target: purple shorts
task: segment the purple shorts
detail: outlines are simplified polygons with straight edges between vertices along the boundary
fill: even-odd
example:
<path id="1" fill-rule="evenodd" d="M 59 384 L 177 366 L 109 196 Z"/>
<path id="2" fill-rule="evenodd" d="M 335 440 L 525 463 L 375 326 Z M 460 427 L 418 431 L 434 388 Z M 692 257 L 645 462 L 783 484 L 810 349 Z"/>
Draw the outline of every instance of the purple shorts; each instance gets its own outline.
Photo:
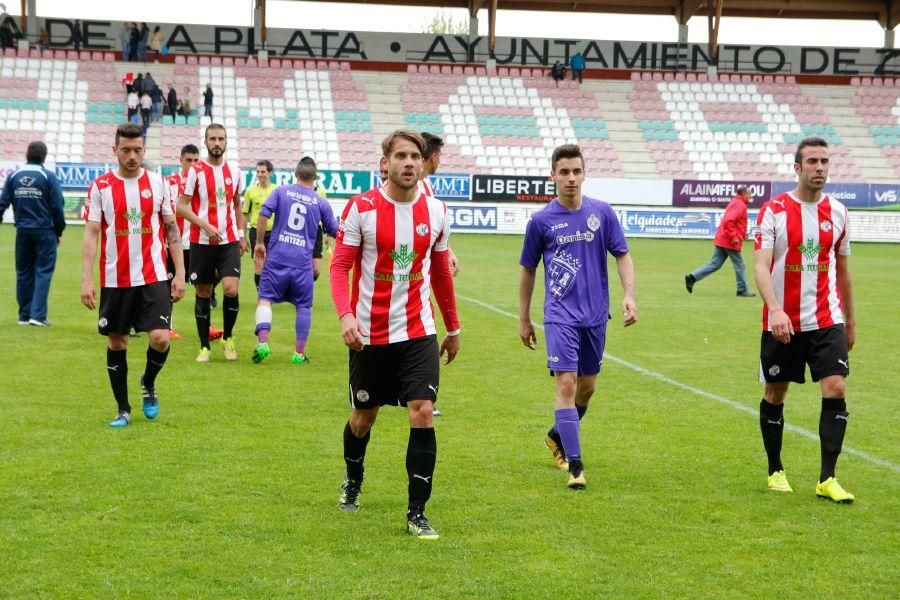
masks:
<path id="1" fill-rule="evenodd" d="M 555 323 L 545 323 L 545 330 L 547 353 L 547 365 L 551 372 L 575 372 L 578 376 L 595 375 L 600 372 L 606 337 L 606 324 L 589 327 L 577 327 Z"/>
<path id="2" fill-rule="evenodd" d="M 259 298 L 274 303 L 290 302 L 296 307 L 311 307 L 313 300 L 313 272 L 311 268 L 299 269 L 271 264 L 267 262 L 263 265 L 258 292 Z"/>

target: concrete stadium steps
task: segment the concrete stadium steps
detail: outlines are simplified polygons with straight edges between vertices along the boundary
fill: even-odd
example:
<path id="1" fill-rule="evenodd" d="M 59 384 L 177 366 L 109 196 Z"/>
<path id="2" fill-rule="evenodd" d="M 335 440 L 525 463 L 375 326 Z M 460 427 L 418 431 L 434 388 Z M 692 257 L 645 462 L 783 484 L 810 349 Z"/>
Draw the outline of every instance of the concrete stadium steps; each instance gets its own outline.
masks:
<path id="1" fill-rule="evenodd" d="M 625 177 L 630 178 L 658 178 L 661 174 L 639 127 L 639 123 L 629 105 L 628 95 L 635 87 L 630 81 L 612 80 L 586 80 L 583 85 L 583 89 L 592 92 L 601 110 L 609 132 L 611 141 L 617 150 Z M 595 171 L 595 166 L 587 165 L 588 173 Z"/>
<path id="2" fill-rule="evenodd" d="M 351 71 L 354 82 L 361 83 L 365 86 L 372 126 L 369 143 L 360 146 L 357 151 L 371 155 L 371 164 L 367 168 L 376 169 L 381 150 L 380 145 L 382 140 L 394 130 L 406 126 L 402 103 L 400 87 L 408 82 L 406 73 L 362 71 Z"/>

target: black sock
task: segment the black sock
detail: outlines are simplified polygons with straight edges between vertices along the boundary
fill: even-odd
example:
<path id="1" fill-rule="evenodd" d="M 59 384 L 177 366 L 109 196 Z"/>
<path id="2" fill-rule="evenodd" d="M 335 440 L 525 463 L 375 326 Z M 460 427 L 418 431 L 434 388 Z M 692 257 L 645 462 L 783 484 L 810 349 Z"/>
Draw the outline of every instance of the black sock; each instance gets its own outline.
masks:
<path id="1" fill-rule="evenodd" d="M 371 431 L 368 431 L 362 438 L 358 438 L 354 435 L 348 421 L 345 426 L 343 434 L 344 446 L 344 455 L 347 471 L 347 478 L 358 481 L 362 481 L 364 474 L 364 461 L 367 445 L 370 439 Z"/>
<path id="2" fill-rule="evenodd" d="M 822 408 L 820 416 L 819 429 L 821 452 L 821 461 L 820 482 L 834 476 L 837 459 L 840 454 L 845 433 L 849 418 L 849 414 L 846 410 L 846 401 L 842 398 L 822 398 Z"/>
<path id="3" fill-rule="evenodd" d="M 258 289 L 260 284 L 261 276 L 260 274 L 254 274 L 254 280 L 256 288 Z"/>
<path id="4" fill-rule="evenodd" d="M 407 451 L 406 464 L 409 480 L 408 494 L 409 493 L 408 511 L 413 513 L 422 512 L 431 494 L 436 457 L 436 440 L 434 428 L 411 428 Z"/>
<path id="5" fill-rule="evenodd" d="M 196 295 L 195 306 L 195 317 L 199 339 L 201 344 L 201 348 L 210 348 L 209 331 L 210 324 L 211 302 L 210 298 L 204 298 Z"/>
<path id="6" fill-rule="evenodd" d="M 128 400 L 127 375 L 127 366 L 126 349 L 118 350 L 107 348 L 107 364 L 108 374 L 111 386 L 119 411 L 131 412 L 131 407 Z"/>
<path id="7" fill-rule="evenodd" d="M 769 476 L 777 471 L 783 470 L 780 454 L 781 453 L 784 424 L 783 413 L 783 404 L 772 404 L 763 399 L 760 404 L 760 426 L 765 449 L 767 455 Z"/>
<path id="8" fill-rule="evenodd" d="M 148 345 L 147 354 L 147 360 L 143 380 L 145 387 L 149 388 L 154 387 L 156 377 L 163 367 L 169 353 L 170 347 L 167 347 L 165 351 L 160 352 Z"/>
<path id="9" fill-rule="evenodd" d="M 231 297 L 226 295 L 223 301 L 223 339 L 229 339 L 232 337 L 234 325 L 235 325 L 239 310 L 239 300 L 238 296 Z"/>
<path id="10" fill-rule="evenodd" d="M 562 442 L 561 438 L 559 434 L 555 428 L 551 427 L 551 429 L 547 432 L 547 436 L 552 439 L 561 450 L 562 448 Z"/>

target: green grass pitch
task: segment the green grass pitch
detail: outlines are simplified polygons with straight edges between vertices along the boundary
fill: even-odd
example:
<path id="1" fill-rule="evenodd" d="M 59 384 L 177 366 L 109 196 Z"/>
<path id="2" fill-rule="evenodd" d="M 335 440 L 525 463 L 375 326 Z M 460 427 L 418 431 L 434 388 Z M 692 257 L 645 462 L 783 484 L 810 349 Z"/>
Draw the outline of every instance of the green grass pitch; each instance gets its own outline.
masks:
<path id="1" fill-rule="evenodd" d="M 292 367 L 293 313 L 287 306 L 276 307 L 269 361 L 251 366 L 255 296 L 251 277 L 243 279 L 237 339 L 240 362 L 227 365 L 215 343 L 212 364 L 197 366 L 192 295 L 175 309 L 175 325 L 182 332 L 158 381 L 162 413 L 149 423 L 137 407 L 147 339 L 133 339 L 129 354 L 133 424 L 121 432 L 106 427 L 116 411 L 105 369 L 105 342 L 96 332 L 97 315 L 79 305 L 81 229 L 73 226 L 66 233 L 51 293 L 49 330 L 16 326 L 13 227 L 0 227 L 1 336 L 4 352 L 0 364 L 0 597 L 463 598 L 737 598 L 894 598 L 900 588 L 898 526 L 900 511 L 897 360 L 900 245 L 856 244 L 851 260 L 858 317 L 858 338 L 847 395 L 851 420 L 843 454 L 837 468 L 840 481 L 858 497 L 854 505 L 838 506 L 815 499 L 819 442 L 786 430 L 783 456 L 794 494 L 776 494 L 765 489 L 766 465 L 755 414 L 762 391 L 756 379 L 761 301 L 736 298 L 730 264 L 686 294 L 682 275 L 710 258 L 710 241 L 632 240 L 641 320 L 633 329 L 621 327 L 619 281 L 612 275 L 613 320 L 609 326 L 607 360 L 582 430 L 588 489 L 572 493 L 541 442 L 552 418 L 552 382 L 546 371 L 541 331 L 537 352 L 525 350 L 516 334 L 517 294 L 521 237 L 455 235 L 452 242 L 464 265 L 456 284 L 463 327 L 461 355 L 442 372 L 435 489 L 427 514 L 442 539 L 425 543 L 404 534 L 406 415 L 398 409 L 384 409 L 373 433 L 360 512 L 346 515 L 335 506 L 343 472 L 341 432 L 347 417 L 346 358 L 325 278 L 317 282 L 309 367 Z M 786 423 L 817 432 L 820 393 L 809 383 L 789 392 Z M 543 292 L 538 288 L 533 317 L 539 322 Z"/>

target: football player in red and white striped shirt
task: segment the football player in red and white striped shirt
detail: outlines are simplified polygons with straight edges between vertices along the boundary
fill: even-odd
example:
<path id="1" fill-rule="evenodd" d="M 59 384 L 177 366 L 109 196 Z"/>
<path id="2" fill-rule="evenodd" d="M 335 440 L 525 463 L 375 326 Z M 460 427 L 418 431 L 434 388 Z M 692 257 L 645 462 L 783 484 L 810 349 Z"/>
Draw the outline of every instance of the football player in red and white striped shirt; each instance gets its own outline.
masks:
<path id="1" fill-rule="evenodd" d="M 756 283 L 764 301 L 760 364 L 760 378 L 765 384 L 764 397 L 760 405 L 760 425 L 769 463 L 768 487 L 777 491 L 792 491 L 786 479 L 780 456 L 784 423 L 783 404 L 790 382 L 804 383 L 807 363 L 813 379 L 821 384 L 822 402 L 819 429 L 821 444 L 821 469 L 816 495 L 839 502 L 851 502 L 855 497 L 840 486 L 834 476 L 849 416 L 845 401 L 845 381 L 849 373 L 849 355 L 856 338 L 851 282 L 848 260 L 850 252 L 847 208 L 823 192 L 830 164 L 827 142 L 818 138 L 807 138 L 798 145 L 794 167 L 799 182 L 792 191 L 771 199 L 761 208 L 757 223 L 755 266 Z"/>
<path id="2" fill-rule="evenodd" d="M 209 333 L 212 291 L 218 276 L 221 280 L 224 294 L 223 305 L 223 330 L 222 346 L 226 360 L 237 360 L 237 355 L 232 334 L 239 310 L 238 290 L 241 267 L 241 256 L 247 249 L 247 242 L 244 237 L 244 215 L 241 209 L 241 172 L 225 163 L 224 155 L 228 144 L 225 127 L 215 123 L 206 127 L 205 142 L 208 152 L 207 158 L 194 164 L 187 174 L 177 207 L 178 214 L 190 223 L 191 262 L 189 278 L 196 291 L 195 315 L 201 346 L 196 362 L 210 362 Z"/>
<path id="3" fill-rule="evenodd" d="M 166 182 L 169 188 L 169 193 L 174 211 L 176 210 L 175 205 L 183 188 L 184 178 L 191 166 L 199 160 L 199 149 L 194 144 L 188 144 L 182 147 L 179 159 L 181 170 L 167 177 Z M 189 223 L 182 218 L 176 215 L 176 221 L 181 237 L 185 272 L 189 272 Z M 174 328 L 174 314 L 170 323 L 170 339 L 180 339 L 181 337 Z M 174 263 L 169 252 L 168 270 L 170 279 L 174 276 Z"/>
<path id="4" fill-rule="evenodd" d="M 388 183 L 351 199 L 344 210 L 331 269 L 331 291 L 341 323 L 344 342 L 350 349 L 350 399 L 352 412 L 344 431 L 344 453 L 347 470 L 339 501 L 340 508 L 351 513 L 358 508 L 366 446 L 380 406 L 400 404 L 408 408 L 411 427 L 406 461 L 409 479 L 407 532 L 420 538 L 438 538 L 424 516 L 424 507 L 431 493 L 436 451 L 433 410 L 439 384 L 439 356 L 447 353 L 446 363 L 452 362 L 459 350 L 459 322 L 448 259 L 449 221 L 443 203 L 420 192 L 417 186 L 423 163 L 424 139 L 415 132 L 399 129 L 385 139 L 381 146 L 387 161 Z M 431 299 L 432 286 L 447 332 L 438 349 Z M 347 287 L 351 270 L 352 298 Z"/>
<path id="5" fill-rule="evenodd" d="M 118 407 L 118 414 L 109 426 L 124 427 L 131 422 L 131 407 L 128 400 L 126 351 L 131 329 L 148 332 L 149 343 L 146 366 L 141 381 L 144 415 L 150 419 L 156 418 L 159 409 L 155 381 L 169 354 L 169 328 L 172 304 L 183 297 L 185 285 L 181 241 L 167 184 L 162 176 L 142 168 L 144 144 L 140 125 L 128 124 L 117 127 L 114 148 L 120 167 L 97 178 L 90 187 L 85 213 L 86 225 L 83 245 L 81 302 L 91 310 L 98 306 L 93 274 L 99 241 L 100 253 L 100 294 L 98 331 L 108 337 L 107 367 L 111 385 Z M 167 244 L 176 270 L 170 285 L 167 271 Z"/>
<path id="6" fill-rule="evenodd" d="M 441 153 L 444 142 L 440 137 L 428 132 L 422 132 L 421 134 L 426 143 L 426 147 L 423 156 L 423 170 L 420 181 L 420 190 L 427 195 L 436 198 L 434 187 L 427 178 L 432 175 L 436 174 L 440 164 Z M 458 275 L 460 267 L 459 261 L 452 248 L 448 246 L 448 255 L 451 272 L 454 277 Z"/>

